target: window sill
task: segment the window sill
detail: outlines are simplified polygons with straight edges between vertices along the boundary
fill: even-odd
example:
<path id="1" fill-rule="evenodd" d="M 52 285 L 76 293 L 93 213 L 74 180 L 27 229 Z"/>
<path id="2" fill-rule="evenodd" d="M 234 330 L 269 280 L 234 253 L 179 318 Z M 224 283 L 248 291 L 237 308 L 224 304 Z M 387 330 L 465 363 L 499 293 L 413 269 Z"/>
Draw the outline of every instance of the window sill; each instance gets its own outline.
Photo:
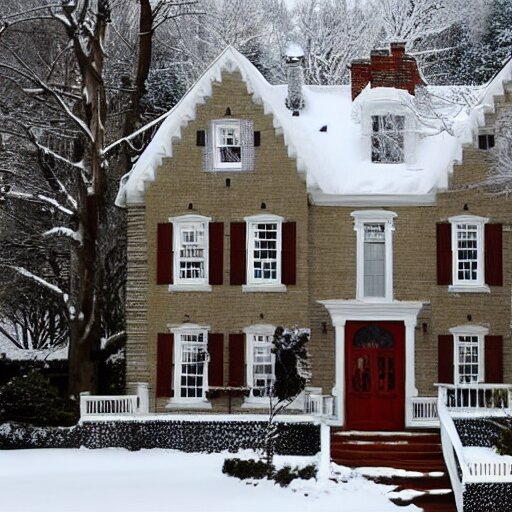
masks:
<path id="1" fill-rule="evenodd" d="M 177 284 L 170 284 L 168 288 L 170 292 L 212 292 L 212 286 L 208 284 L 199 284 L 201 283 L 194 284 L 190 284 L 181 283 Z"/>
<path id="2" fill-rule="evenodd" d="M 448 292 L 455 293 L 490 293 L 490 287 L 484 284 L 485 285 L 448 285 Z"/>
<path id="3" fill-rule="evenodd" d="M 265 293 L 266 292 L 273 293 L 286 292 L 287 290 L 286 285 L 280 284 L 249 284 L 247 285 L 242 285 L 242 290 L 245 294 L 245 292 L 251 293 L 255 292 L 256 293 L 261 292 Z"/>
<path id="4" fill-rule="evenodd" d="M 212 409 L 212 405 L 211 402 L 199 399 L 196 401 L 181 401 L 178 399 L 170 399 L 165 406 L 166 409 Z"/>

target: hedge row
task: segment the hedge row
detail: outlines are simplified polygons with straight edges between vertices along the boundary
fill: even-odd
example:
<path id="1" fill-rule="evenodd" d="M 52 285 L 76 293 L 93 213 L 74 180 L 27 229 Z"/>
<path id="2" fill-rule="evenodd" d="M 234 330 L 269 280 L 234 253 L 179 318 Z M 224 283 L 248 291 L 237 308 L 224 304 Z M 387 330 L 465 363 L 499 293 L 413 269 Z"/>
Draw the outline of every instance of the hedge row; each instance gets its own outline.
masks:
<path id="1" fill-rule="evenodd" d="M 93 449 L 97 448 L 120 447 L 132 450 L 151 448 L 175 449 L 187 452 L 218 452 L 227 450 L 232 452 L 249 448 L 254 449 L 263 447 L 266 423 L 245 421 L 222 422 L 218 421 L 136 421 L 88 422 L 70 428 L 50 427 L 34 427 L 8 424 L 0 425 L 0 449 L 55 448 L 77 448 L 81 446 Z M 278 423 L 279 434 L 276 444 L 276 453 L 290 455 L 314 455 L 320 450 L 320 426 L 309 423 Z"/>

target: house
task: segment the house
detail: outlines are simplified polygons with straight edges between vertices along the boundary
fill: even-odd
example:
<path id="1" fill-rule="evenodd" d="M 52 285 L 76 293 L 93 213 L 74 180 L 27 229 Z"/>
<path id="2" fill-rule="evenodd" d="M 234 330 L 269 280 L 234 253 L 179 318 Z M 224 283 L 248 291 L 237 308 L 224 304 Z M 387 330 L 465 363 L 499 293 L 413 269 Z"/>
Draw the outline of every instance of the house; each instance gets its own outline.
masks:
<path id="1" fill-rule="evenodd" d="M 268 407 L 268 387 L 273 377 L 272 333 L 277 325 L 306 327 L 311 330 L 312 387 L 321 394 L 334 396 L 336 423 L 352 429 L 393 430 L 424 425 L 433 419 L 437 382 L 464 384 L 512 381 L 510 240 L 512 209 L 507 198 L 485 192 L 479 184 L 487 179 L 492 163 L 495 118 L 511 107 L 511 62 L 484 88 L 428 87 L 413 57 L 406 54 L 404 44 L 396 43 L 352 64 L 351 86 L 303 86 L 300 51 L 287 56 L 288 84 L 273 86 L 237 50 L 227 48 L 163 120 L 155 136 L 121 184 L 117 204 L 128 209 L 127 386 L 148 382 L 152 412 L 197 411 L 238 412 L 263 410 Z M 235 388 L 248 388 L 247 396 L 230 395 Z"/>

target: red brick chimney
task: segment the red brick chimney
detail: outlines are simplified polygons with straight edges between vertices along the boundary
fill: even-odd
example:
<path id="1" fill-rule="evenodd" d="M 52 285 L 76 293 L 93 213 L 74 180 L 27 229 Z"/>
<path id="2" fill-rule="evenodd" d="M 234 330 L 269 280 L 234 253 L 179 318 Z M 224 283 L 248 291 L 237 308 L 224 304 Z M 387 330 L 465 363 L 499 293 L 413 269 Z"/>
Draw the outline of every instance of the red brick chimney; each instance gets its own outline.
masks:
<path id="1" fill-rule="evenodd" d="M 370 59 L 354 60 L 351 65 L 351 76 L 352 98 L 353 101 L 369 83 L 372 88 L 379 87 L 392 87 L 407 90 L 410 94 L 414 95 L 416 85 L 426 85 L 420 75 L 415 58 L 405 53 L 405 43 L 399 42 L 395 42 L 390 44 L 390 51 L 385 49 L 373 50 L 370 55 Z"/>

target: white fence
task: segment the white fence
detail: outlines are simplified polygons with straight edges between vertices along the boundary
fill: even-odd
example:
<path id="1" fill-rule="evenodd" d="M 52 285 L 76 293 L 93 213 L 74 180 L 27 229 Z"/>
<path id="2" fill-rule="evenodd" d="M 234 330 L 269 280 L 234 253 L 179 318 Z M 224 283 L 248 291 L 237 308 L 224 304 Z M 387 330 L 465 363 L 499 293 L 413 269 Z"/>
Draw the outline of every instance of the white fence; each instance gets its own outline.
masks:
<path id="1" fill-rule="evenodd" d="M 80 398 L 80 415 L 81 419 L 91 419 L 96 416 L 113 415 L 126 415 L 147 414 L 149 409 L 148 385 L 140 382 L 137 386 L 137 395 L 121 395 L 117 396 L 105 395 L 91 395 L 87 392 L 81 393 Z"/>
<path id="2" fill-rule="evenodd" d="M 334 397 L 330 395 L 320 395 L 316 394 L 306 393 L 305 395 L 304 408 L 304 412 L 308 414 L 325 417 L 329 418 L 334 417 Z"/>
<path id="3" fill-rule="evenodd" d="M 443 398 L 444 403 L 449 410 L 462 412 L 467 411 L 474 413 L 480 411 L 484 412 L 489 409 L 510 409 L 512 402 L 512 386 L 507 384 L 482 384 L 469 384 L 459 385 L 445 384 L 439 385 Z"/>
<path id="4" fill-rule="evenodd" d="M 411 426 L 438 426 L 439 420 L 437 406 L 438 397 L 414 397 L 410 399 L 411 415 Z"/>

